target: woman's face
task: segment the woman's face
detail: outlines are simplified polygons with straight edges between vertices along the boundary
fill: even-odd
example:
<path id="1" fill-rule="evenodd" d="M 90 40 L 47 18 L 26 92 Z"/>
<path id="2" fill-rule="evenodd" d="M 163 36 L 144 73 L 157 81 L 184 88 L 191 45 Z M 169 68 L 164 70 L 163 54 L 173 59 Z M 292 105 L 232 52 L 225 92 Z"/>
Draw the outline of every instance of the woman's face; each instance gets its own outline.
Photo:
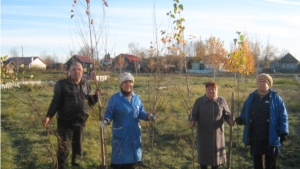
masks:
<path id="1" fill-rule="evenodd" d="M 258 90 L 263 92 L 269 90 L 269 84 L 268 86 L 267 80 L 260 78 L 262 79 L 258 79 L 257 83 L 258 85 Z"/>
<path id="2" fill-rule="evenodd" d="M 211 100 L 213 100 L 215 98 L 216 94 L 216 88 L 212 87 L 213 86 L 208 86 L 206 89 L 206 96 Z"/>
<path id="3" fill-rule="evenodd" d="M 122 90 L 126 92 L 131 92 L 133 88 L 133 82 L 130 80 L 126 80 L 128 81 L 124 81 L 121 85 Z"/>

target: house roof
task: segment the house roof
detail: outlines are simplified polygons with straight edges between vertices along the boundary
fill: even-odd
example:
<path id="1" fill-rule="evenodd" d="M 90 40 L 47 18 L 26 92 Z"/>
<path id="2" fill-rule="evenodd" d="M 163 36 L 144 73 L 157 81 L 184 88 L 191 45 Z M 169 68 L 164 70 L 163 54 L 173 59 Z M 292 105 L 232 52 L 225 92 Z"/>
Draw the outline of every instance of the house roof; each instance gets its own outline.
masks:
<path id="1" fill-rule="evenodd" d="M 11 64 L 15 66 L 16 68 L 17 66 L 13 61 L 5 60 L 7 61 L 3 61 L 3 65 L 7 65 Z"/>
<path id="2" fill-rule="evenodd" d="M 93 63 L 93 61 L 90 57 L 86 56 L 74 55 L 74 57 L 76 57 L 83 63 Z"/>
<path id="3" fill-rule="evenodd" d="M 120 54 L 124 57 L 126 57 L 131 61 L 143 61 L 138 57 L 133 55 L 127 54 Z"/>
<path id="4" fill-rule="evenodd" d="M 19 64 L 29 65 L 30 64 L 32 59 L 34 60 L 38 59 L 42 61 L 44 64 L 44 61 L 38 57 L 37 56 L 34 56 L 30 57 L 12 57 L 7 59 L 7 61 L 12 61 L 16 64 L 18 65 Z"/>
<path id="5" fill-rule="evenodd" d="M 284 57 L 279 60 L 278 62 L 283 63 L 298 63 L 299 61 L 293 56 L 289 53 L 287 53 Z"/>

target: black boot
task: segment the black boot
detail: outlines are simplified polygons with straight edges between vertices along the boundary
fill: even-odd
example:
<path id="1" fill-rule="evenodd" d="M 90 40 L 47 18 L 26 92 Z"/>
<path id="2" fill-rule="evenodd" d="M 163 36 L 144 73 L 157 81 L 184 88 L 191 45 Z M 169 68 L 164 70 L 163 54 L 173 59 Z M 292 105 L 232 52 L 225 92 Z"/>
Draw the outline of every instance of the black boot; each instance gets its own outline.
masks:
<path id="1" fill-rule="evenodd" d="M 65 169 L 66 168 L 64 164 L 59 164 L 58 167 L 58 169 Z"/>

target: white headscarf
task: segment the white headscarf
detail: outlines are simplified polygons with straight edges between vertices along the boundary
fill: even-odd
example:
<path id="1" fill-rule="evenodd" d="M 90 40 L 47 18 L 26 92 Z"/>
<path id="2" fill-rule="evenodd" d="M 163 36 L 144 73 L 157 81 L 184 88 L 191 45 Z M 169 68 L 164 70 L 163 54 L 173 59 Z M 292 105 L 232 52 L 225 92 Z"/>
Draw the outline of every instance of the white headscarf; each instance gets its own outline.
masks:
<path id="1" fill-rule="evenodd" d="M 122 73 L 120 74 L 118 79 L 120 87 L 122 84 L 122 83 L 128 80 L 132 81 L 133 82 L 134 82 L 134 78 L 132 74 L 127 72 Z"/>

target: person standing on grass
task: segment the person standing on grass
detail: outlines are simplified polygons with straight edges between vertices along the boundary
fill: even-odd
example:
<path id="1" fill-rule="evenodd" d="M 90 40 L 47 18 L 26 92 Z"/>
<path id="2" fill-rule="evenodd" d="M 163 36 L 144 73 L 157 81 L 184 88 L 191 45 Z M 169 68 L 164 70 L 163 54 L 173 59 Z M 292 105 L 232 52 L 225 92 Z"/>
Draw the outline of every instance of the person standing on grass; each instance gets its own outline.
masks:
<path id="1" fill-rule="evenodd" d="M 111 169 L 133 169 L 141 162 L 142 158 L 141 128 L 139 121 L 140 119 L 146 121 L 156 121 L 156 116 L 152 114 L 147 114 L 143 107 L 140 97 L 135 93 L 133 91 L 134 82 L 134 78 L 131 73 L 124 72 L 120 74 L 118 79 L 120 87 L 120 91 L 112 95 L 109 100 L 104 116 L 104 120 L 100 122 L 101 127 L 104 127 L 112 122 L 112 142 L 111 165 Z"/>
<path id="2" fill-rule="evenodd" d="M 82 149 L 82 145 L 84 138 L 85 131 L 86 121 L 89 115 L 88 110 L 88 106 L 94 105 L 98 101 L 98 97 L 102 92 L 101 88 L 96 90 L 95 94 L 92 93 L 92 88 L 90 84 L 86 80 L 82 78 L 83 72 L 83 68 L 80 62 L 74 62 L 70 67 L 70 75 L 68 78 L 60 80 L 55 84 L 54 89 L 54 94 L 47 113 L 45 118 L 43 120 L 43 125 L 46 126 L 49 124 L 51 118 L 56 114 L 57 122 L 58 144 L 58 150 L 57 154 L 58 168 L 63 169 L 68 162 L 68 158 L 71 147 L 72 149 L 72 166 L 81 166 L 76 162 L 76 158 L 77 159 L 81 160 L 83 153 Z"/>
<path id="3" fill-rule="evenodd" d="M 263 169 L 265 165 L 265 169 L 277 169 L 277 160 L 280 152 L 279 147 L 286 139 L 289 132 L 288 118 L 288 114 L 283 100 L 274 90 L 270 89 L 273 83 L 272 77 L 268 74 L 261 73 L 257 78 L 257 90 L 251 93 L 247 99 L 244 103 L 240 116 L 236 117 L 235 122 L 240 125 L 244 125 L 243 142 L 246 146 L 250 146 L 250 153 L 253 158 L 254 164 L 254 169 Z"/>
<path id="4" fill-rule="evenodd" d="M 217 85 L 214 81 L 210 81 L 205 84 L 206 90 L 205 95 L 198 98 L 195 102 L 190 116 L 189 127 L 194 127 L 197 122 L 197 140 L 196 142 L 197 146 L 198 158 L 198 162 L 202 169 L 207 169 L 208 165 L 213 169 L 217 169 L 219 165 L 226 163 L 226 152 L 223 121 L 225 120 L 229 125 L 234 126 L 235 122 L 231 118 L 231 113 L 228 107 L 227 103 L 225 99 L 217 95 Z"/>

